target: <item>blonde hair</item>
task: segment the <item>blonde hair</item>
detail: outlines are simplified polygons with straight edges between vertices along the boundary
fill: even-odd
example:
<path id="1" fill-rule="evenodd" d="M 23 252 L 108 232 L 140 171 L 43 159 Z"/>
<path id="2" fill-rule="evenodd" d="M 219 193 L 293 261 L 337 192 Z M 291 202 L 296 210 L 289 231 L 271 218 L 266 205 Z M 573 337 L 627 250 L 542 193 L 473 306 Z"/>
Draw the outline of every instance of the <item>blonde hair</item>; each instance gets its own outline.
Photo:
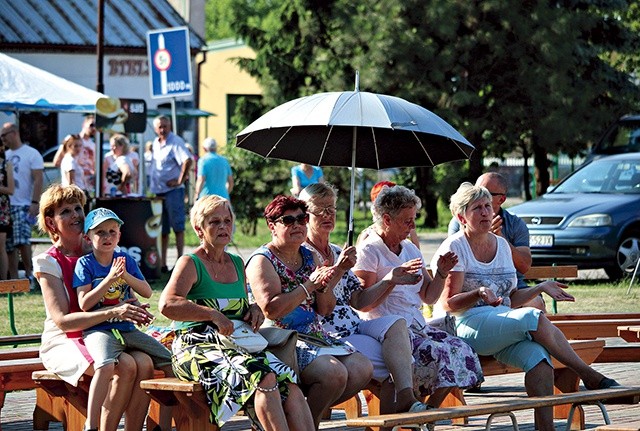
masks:
<path id="1" fill-rule="evenodd" d="M 79 203 L 84 207 L 86 203 L 86 195 L 77 185 L 68 185 L 64 186 L 60 184 L 53 184 L 47 188 L 41 196 L 40 201 L 38 219 L 38 226 L 41 231 L 48 234 L 54 241 L 57 240 L 57 234 L 49 229 L 45 222 L 45 217 L 53 217 L 56 209 L 62 205 L 68 203 Z"/>
<path id="2" fill-rule="evenodd" d="M 75 134 L 70 134 L 65 137 L 62 143 L 65 152 L 69 152 L 76 141 L 80 141 L 81 139 L 79 135 Z"/>
<path id="3" fill-rule="evenodd" d="M 193 228 L 197 235 L 198 231 L 195 228 L 203 229 L 206 218 L 219 208 L 223 207 L 229 210 L 233 224 L 235 221 L 235 216 L 228 200 L 218 195 L 207 195 L 197 200 L 194 204 L 190 211 L 190 221 Z"/>
<path id="4" fill-rule="evenodd" d="M 483 186 L 478 186 L 468 182 L 463 182 L 459 187 L 455 193 L 451 196 L 449 208 L 453 216 L 456 217 L 465 213 L 470 204 L 482 198 L 486 198 L 491 201 L 492 197 L 489 191 Z"/>
<path id="5" fill-rule="evenodd" d="M 114 134 L 110 139 L 110 143 L 122 146 L 123 150 L 123 154 L 128 154 L 129 152 L 129 141 L 127 137 L 121 134 Z"/>

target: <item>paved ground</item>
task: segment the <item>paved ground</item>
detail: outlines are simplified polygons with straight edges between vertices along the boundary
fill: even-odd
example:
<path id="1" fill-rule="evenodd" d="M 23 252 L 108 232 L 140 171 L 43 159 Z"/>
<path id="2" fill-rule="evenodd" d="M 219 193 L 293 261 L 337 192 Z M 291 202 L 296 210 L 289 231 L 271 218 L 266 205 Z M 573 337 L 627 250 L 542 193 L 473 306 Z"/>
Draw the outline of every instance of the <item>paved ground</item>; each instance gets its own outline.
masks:
<path id="1" fill-rule="evenodd" d="M 32 414 L 35 403 L 35 391 L 21 391 L 7 394 L 5 405 L 2 411 L 2 430 L 7 431 L 27 431 L 32 429 Z M 526 396 L 523 390 L 523 373 L 488 377 L 483 386 L 482 392 L 478 394 L 466 394 L 467 404 L 487 403 L 502 397 L 513 398 Z M 626 386 L 640 386 L 640 363 L 619 363 L 617 364 L 598 364 L 594 367 Z M 622 424 L 640 421 L 640 405 L 611 405 L 606 407 L 613 424 Z M 334 411 L 330 421 L 323 421 L 320 428 L 324 430 L 344 431 L 348 430 L 363 431 L 363 428 L 346 428 L 345 423 L 345 417 L 343 411 Z M 593 428 L 604 423 L 598 408 L 594 406 L 585 406 L 587 428 Z M 522 431 L 534 431 L 532 411 L 528 410 L 515 413 Z M 249 430 L 250 426 L 248 420 L 240 416 L 235 417 L 222 428 L 223 431 L 232 431 Z M 479 431 L 484 430 L 486 416 L 471 417 L 468 425 L 463 427 L 464 431 Z M 498 418 L 494 421 L 493 430 L 498 431 L 512 430 L 509 420 L 505 418 Z M 448 422 L 439 422 L 436 429 L 444 431 L 452 431 L 461 428 L 452 425 Z M 556 427 L 559 431 L 564 429 L 565 423 L 560 420 L 556 420 Z M 63 430 L 62 426 L 58 423 L 53 423 L 49 429 L 54 430 Z M 120 429 L 124 429 L 121 423 Z"/>

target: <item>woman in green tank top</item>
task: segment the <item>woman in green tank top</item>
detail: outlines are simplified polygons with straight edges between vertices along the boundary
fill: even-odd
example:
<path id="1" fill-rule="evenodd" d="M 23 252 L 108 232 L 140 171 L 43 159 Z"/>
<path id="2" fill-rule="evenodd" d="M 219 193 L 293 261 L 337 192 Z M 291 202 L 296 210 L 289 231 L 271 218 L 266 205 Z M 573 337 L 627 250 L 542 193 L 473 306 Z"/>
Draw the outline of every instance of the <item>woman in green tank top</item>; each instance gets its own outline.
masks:
<path id="1" fill-rule="evenodd" d="M 303 394 L 296 384 L 297 378 L 293 370 L 267 351 L 252 353 L 224 347 L 218 342 L 218 335 L 230 335 L 233 331 L 233 320 L 243 320 L 257 330 L 265 318 L 257 304 L 249 304 L 242 258 L 224 251 L 231 240 L 234 218 L 229 201 L 216 195 L 209 195 L 197 201 L 191 210 L 191 223 L 202 244 L 193 253 L 180 257 L 161 296 L 159 306 L 161 313 L 175 321 L 177 335 L 172 347 L 174 372 L 178 378 L 188 381 L 199 381 L 205 390 L 211 411 L 209 421 L 221 426 L 243 407 L 258 429 L 301 430 L 313 429 L 313 421 Z"/>

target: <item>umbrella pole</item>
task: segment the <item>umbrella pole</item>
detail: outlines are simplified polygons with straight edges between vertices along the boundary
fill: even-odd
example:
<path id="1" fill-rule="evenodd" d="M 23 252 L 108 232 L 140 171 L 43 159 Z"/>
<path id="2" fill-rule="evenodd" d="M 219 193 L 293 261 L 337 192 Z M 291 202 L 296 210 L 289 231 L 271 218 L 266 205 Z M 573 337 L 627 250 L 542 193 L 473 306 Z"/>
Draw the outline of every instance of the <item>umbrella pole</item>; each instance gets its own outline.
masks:
<path id="1" fill-rule="evenodd" d="M 353 127 L 352 154 L 351 178 L 350 189 L 349 219 L 348 242 L 349 246 L 353 245 L 354 227 L 354 218 L 355 184 L 355 175 L 356 153 L 356 149 L 357 127 Z"/>

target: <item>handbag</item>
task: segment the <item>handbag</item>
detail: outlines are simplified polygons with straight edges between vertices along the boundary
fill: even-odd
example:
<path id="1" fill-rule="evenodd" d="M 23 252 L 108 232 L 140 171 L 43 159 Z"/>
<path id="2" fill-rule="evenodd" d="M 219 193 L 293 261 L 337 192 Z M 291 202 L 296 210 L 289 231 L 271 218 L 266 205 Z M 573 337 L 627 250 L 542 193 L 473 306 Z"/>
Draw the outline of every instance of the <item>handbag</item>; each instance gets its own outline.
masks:
<path id="1" fill-rule="evenodd" d="M 447 313 L 445 316 L 440 317 L 431 319 L 426 321 L 427 325 L 443 331 L 448 333 L 448 334 L 453 336 L 457 336 L 456 321 L 455 317 Z"/>
<path id="2" fill-rule="evenodd" d="M 294 330 L 285 329 L 274 327 L 262 327 L 259 331 L 262 336 L 268 341 L 267 350 L 272 353 L 281 361 L 288 366 L 293 369 L 296 374 L 299 375 L 299 370 L 298 366 L 296 345 L 298 338 L 298 333 Z"/>
<path id="3" fill-rule="evenodd" d="M 250 325 L 243 321 L 239 320 L 232 320 L 234 327 L 233 334 L 226 336 L 217 333 L 220 344 L 225 348 L 239 350 L 241 349 L 249 353 L 255 353 L 263 350 L 267 347 L 268 341 L 258 332 L 254 332 Z"/>

